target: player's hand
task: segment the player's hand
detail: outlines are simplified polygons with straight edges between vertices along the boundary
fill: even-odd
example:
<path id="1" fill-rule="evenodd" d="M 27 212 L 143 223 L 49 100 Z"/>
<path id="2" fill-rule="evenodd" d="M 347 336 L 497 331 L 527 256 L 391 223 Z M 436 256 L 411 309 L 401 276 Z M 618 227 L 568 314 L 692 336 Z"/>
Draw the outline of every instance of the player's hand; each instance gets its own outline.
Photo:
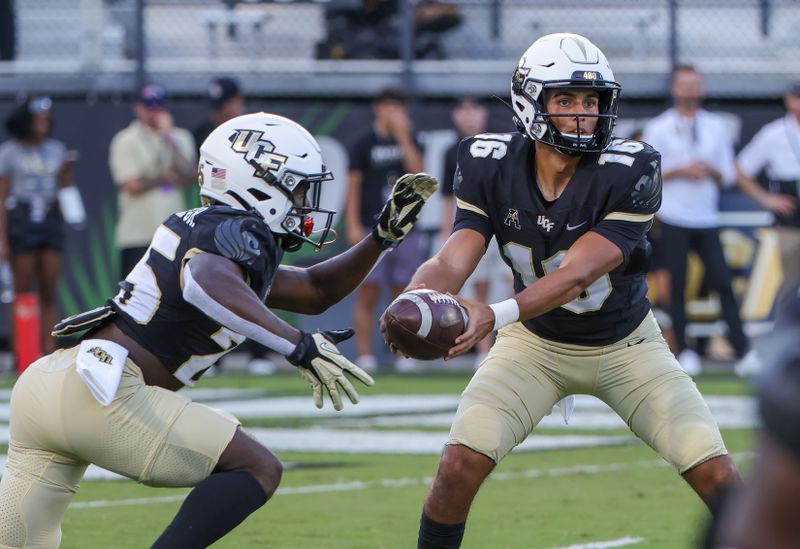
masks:
<path id="1" fill-rule="evenodd" d="M 449 349 L 445 357 L 446 361 L 467 352 L 490 333 L 494 330 L 495 318 L 494 311 L 486 304 L 466 299 L 456 295 L 448 294 L 455 299 L 467 312 L 469 320 L 466 331 L 455 339 L 455 345 Z"/>
<path id="2" fill-rule="evenodd" d="M 287 358 L 293 364 L 297 367 L 300 373 L 310 384 L 312 388 L 312 397 L 317 408 L 323 408 L 322 388 L 324 387 L 337 411 L 343 408 L 339 390 L 339 386 L 343 389 L 350 401 L 355 404 L 359 401 L 359 395 L 345 374 L 347 372 L 366 385 L 371 387 L 374 383 L 373 378 L 341 354 L 336 344 L 352 337 L 355 332 L 351 329 L 312 333 L 303 332 L 300 340 L 295 349 Z"/>
<path id="3" fill-rule="evenodd" d="M 434 177 L 426 173 L 419 173 L 415 174 L 405 174 L 395 182 L 388 200 L 385 204 L 372 231 L 373 237 L 383 246 L 389 248 L 396 247 L 408 234 L 418 219 L 421 210 L 427 200 L 438 188 L 438 182 Z"/>

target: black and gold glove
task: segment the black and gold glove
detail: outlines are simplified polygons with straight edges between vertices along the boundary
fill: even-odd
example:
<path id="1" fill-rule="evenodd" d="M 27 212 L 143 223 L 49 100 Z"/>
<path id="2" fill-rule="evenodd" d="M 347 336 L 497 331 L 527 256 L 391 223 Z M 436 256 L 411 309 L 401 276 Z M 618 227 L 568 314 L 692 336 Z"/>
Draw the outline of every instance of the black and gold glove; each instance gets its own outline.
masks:
<path id="1" fill-rule="evenodd" d="M 420 212 L 426 201 L 438 189 L 438 181 L 432 176 L 425 173 L 406 174 L 399 178 L 395 183 L 388 201 L 386 202 L 372 231 L 374 238 L 383 246 L 388 248 L 396 247 L 407 235 L 418 219 Z"/>

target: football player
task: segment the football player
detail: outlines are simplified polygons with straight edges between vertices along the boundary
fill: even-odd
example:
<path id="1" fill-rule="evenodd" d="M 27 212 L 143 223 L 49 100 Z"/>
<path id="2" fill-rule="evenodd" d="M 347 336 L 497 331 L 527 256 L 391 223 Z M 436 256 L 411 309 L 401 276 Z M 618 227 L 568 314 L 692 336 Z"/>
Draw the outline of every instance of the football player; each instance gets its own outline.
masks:
<path id="1" fill-rule="evenodd" d="M 510 450 L 521 443 L 559 400 L 576 393 L 592 394 L 609 404 L 626 422 L 633 432 L 673 465 L 712 510 L 719 489 L 739 478 L 711 413 L 691 379 L 682 371 L 663 340 L 646 298 L 646 233 L 661 200 L 660 154 L 644 143 L 613 138 L 620 88 L 603 53 L 586 38 L 572 34 L 552 34 L 536 40 L 521 58 L 512 78 L 511 101 L 519 133 L 481 134 L 461 141 L 454 184 L 457 211 L 452 234 L 438 253 L 419 268 L 409 285 L 456 293 L 477 264 L 494 235 L 505 262 L 514 274 L 516 296 L 490 306 L 460 298 L 469 313 L 469 327 L 448 352 L 447 359 L 464 353 L 493 330 L 499 330 L 496 343 L 462 395 L 438 471 L 424 505 L 417 544 L 421 548 L 459 547 L 469 508 L 483 480 Z"/>
<path id="2" fill-rule="evenodd" d="M 305 334 L 274 316 L 271 307 L 308 314 L 319 314 L 354 289 L 386 250 L 399 244 L 414 224 L 425 201 L 436 188 L 436 180 L 423 173 L 399 178 L 372 233 L 346 252 L 306 269 L 280 265 L 282 255 L 308 242 L 319 248 L 328 243 L 333 211 L 320 209 L 320 192 L 332 174 L 325 168 L 318 144 L 303 127 L 281 116 L 261 113 L 236 117 L 215 129 L 201 146 L 199 178 L 203 207 L 172 215 L 156 230 L 149 248 L 106 306 L 62 321 L 54 330 L 59 336 L 88 330 L 79 345 L 47 355 L 26 369 L 13 388 L 8 459 L 0 485 L 0 547 L 58 547 L 61 520 L 90 462 L 150 486 L 194 486 L 175 517 L 155 543 L 157 548 L 206 547 L 227 533 L 270 498 L 280 482 L 282 467 L 276 456 L 242 431 L 236 418 L 220 410 L 196 403 L 174 391 L 194 383 L 213 363 L 248 337 L 284 355 L 311 385 L 315 406 L 322 407 L 324 390 L 338 411 L 342 408 L 340 390 L 355 404 L 359 397 L 347 375 L 369 386 L 374 381 L 339 352 L 336 344 L 352 335 L 352 329 Z M 319 232 L 312 229 L 315 217 L 323 222 Z"/>

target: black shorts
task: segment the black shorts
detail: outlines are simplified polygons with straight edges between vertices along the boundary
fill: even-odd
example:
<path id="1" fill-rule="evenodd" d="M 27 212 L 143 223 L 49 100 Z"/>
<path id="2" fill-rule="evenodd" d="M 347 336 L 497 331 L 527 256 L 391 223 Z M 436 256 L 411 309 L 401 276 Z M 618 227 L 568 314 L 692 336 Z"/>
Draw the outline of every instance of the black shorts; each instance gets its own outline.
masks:
<path id="1" fill-rule="evenodd" d="M 19 204 L 14 208 L 8 210 L 8 239 L 12 255 L 18 255 L 46 249 L 57 251 L 63 251 L 64 233 L 64 221 L 57 204 L 51 208 L 41 222 L 35 222 L 30 219 L 29 204 Z"/>

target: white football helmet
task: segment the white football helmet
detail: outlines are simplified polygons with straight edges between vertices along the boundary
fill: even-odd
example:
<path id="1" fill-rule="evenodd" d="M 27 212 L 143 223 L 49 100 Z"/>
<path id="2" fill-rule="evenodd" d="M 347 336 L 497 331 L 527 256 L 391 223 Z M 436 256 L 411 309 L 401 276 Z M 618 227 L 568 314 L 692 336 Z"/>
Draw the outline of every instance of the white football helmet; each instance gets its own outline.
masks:
<path id="1" fill-rule="evenodd" d="M 511 96 L 512 107 L 515 114 L 514 120 L 520 132 L 536 140 L 556 148 L 568 154 L 578 154 L 603 151 L 608 145 L 616 122 L 618 106 L 618 96 L 621 86 L 616 82 L 607 60 L 603 52 L 587 39 L 579 35 L 567 33 L 555 33 L 538 38 L 523 54 L 512 77 Z M 599 92 L 599 114 L 581 116 L 585 118 L 599 118 L 594 134 L 568 134 L 560 132 L 552 122 L 550 117 L 561 116 L 575 116 L 550 114 L 546 111 L 544 90 L 556 88 L 591 88 Z"/>
<path id="2" fill-rule="evenodd" d="M 213 131 L 200 147 L 199 172 L 200 194 L 204 202 L 217 202 L 238 209 L 255 211 L 279 239 L 284 250 L 295 251 L 306 241 L 319 249 L 326 243 L 335 211 L 319 208 L 321 183 L 333 179 L 331 172 L 326 170 L 318 143 L 310 133 L 294 121 L 277 115 L 263 112 L 236 117 L 222 124 Z M 328 216 L 319 238 L 312 240 L 313 220 L 309 215 L 317 212 Z"/>

